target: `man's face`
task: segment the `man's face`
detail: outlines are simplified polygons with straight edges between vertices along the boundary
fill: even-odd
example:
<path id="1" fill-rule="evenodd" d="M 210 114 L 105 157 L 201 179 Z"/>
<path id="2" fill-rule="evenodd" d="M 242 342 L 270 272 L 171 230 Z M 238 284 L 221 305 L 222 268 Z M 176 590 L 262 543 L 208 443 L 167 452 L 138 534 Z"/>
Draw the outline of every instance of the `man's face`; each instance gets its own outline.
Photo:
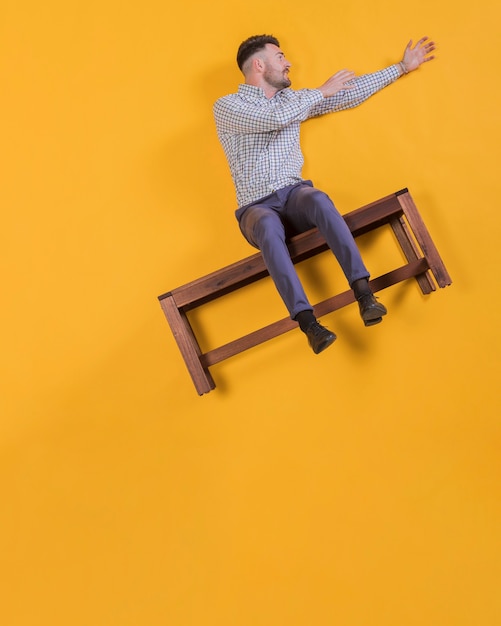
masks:
<path id="1" fill-rule="evenodd" d="M 265 47 L 265 52 L 264 56 L 265 68 L 263 77 L 269 85 L 278 90 L 286 88 L 290 86 L 291 82 L 288 76 L 291 65 L 286 59 L 280 48 L 273 44 L 267 44 Z"/>

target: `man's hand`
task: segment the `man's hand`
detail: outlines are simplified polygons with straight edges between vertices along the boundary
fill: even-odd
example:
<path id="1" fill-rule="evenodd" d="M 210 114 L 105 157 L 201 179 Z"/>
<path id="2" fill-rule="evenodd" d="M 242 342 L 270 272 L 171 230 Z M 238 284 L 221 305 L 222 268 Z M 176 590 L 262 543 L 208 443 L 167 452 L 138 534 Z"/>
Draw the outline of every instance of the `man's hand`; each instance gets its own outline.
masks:
<path id="1" fill-rule="evenodd" d="M 318 88 L 322 93 L 325 98 L 332 96 L 340 91 L 354 88 L 354 85 L 348 83 L 355 78 L 355 73 L 348 70 L 341 70 L 332 76 L 322 85 Z"/>
<path id="2" fill-rule="evenodd" d="M 404 52 L 402 60 L 405 73 L 418 69 L 422 63 L 430 61 L 436 57 L 432 56 L 428 56 L 435 50 L 435 43 L 432 41 L 428 41 L 428 37 L 422 37 L 416 44 L 414 48 L 412 48 L 412 39 L 407 45 Z"/>

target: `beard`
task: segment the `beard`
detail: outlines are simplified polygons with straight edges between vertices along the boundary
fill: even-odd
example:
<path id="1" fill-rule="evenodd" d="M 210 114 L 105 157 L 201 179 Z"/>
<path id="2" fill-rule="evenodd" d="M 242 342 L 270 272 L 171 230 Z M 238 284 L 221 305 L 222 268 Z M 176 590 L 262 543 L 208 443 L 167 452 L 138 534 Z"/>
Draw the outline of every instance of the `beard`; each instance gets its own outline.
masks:
<path id="1" fill-rule="evenodd" d="M 275 70 L 267 69 L 264 74 L 263 77 L 268 84 L 274 88 L 279 90 L 287 88 L 291 85 L 291 81 L 288 76 L 287 72 L 279 72 Z"/>

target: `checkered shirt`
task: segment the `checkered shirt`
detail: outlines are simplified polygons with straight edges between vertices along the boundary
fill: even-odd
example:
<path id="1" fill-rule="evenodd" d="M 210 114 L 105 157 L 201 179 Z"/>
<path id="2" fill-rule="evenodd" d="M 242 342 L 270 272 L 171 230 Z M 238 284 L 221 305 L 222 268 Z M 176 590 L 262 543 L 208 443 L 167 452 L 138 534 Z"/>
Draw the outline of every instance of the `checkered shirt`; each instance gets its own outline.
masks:
<path id="1" fill-rule="evenodd" d="M 295 90 L 288 88 L 279 91 L 270 99 L 266 98 L 262 89 L 246 84 L 239 85 L 238 92 L 218 99 L 214 105 L 214 114 L 218 136 L 227 158 L 235 186 L 238 206 L 242 207 L 268 195 L 279 189 L 302 180 L 301 172 L 304 160 L 300 146 L 300 124 L 307 119 L 332 112 L 353 108 L 396 80 L 400 76 L 396 64 L 385 69 L 353 79 L 354 89 L 344 90 L 326 99 L 318 89 L 307 89 Z"/>

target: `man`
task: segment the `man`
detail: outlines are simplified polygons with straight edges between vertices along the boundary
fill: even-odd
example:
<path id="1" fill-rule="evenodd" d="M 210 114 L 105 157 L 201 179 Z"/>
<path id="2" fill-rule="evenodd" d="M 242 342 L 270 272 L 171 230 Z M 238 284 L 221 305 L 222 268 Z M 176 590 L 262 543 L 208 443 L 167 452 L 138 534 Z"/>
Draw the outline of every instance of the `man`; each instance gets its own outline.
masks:
<path id="1" fill-rule="evenodd" d="M 369 275 L 351 233 L 329 197 L 301 176 L 303 158 L 300 146 L 300 124 L 307 119 L 356 106 L 403 75 L 415 70 L 423 63 L 432 60 L 435 44 L 423 36 L 413 48 L 411 40 L 406 47 L 401 61 L 377 72 L 360 76 L 349 70 L 341 70 L 316 89 L 291 90 L 289 74 L 291 64 L 285 57 L 276 38 L 267 34 L 247 38 L 238 48 L 237 63 L 245 78 L 245 83 L 239 85 L 237 93 L 220 98 L 213 107 L 218 135 L 228 160 L 236 191 L 238 206 L 236 216 L 243 234 L 249 243 L 260 250 L 267 268 L 292 318 L 297 321 L 316 355 L 335 342 L 336 335 L 317 321 L 291 260 L 286 243 L 288 237 L 317 226 L 338 261 L 358 302 L 360 314 L 365 325 L 370 326 L 381 322 L 387 310 L 374 296 L 368 283 Z"/>

